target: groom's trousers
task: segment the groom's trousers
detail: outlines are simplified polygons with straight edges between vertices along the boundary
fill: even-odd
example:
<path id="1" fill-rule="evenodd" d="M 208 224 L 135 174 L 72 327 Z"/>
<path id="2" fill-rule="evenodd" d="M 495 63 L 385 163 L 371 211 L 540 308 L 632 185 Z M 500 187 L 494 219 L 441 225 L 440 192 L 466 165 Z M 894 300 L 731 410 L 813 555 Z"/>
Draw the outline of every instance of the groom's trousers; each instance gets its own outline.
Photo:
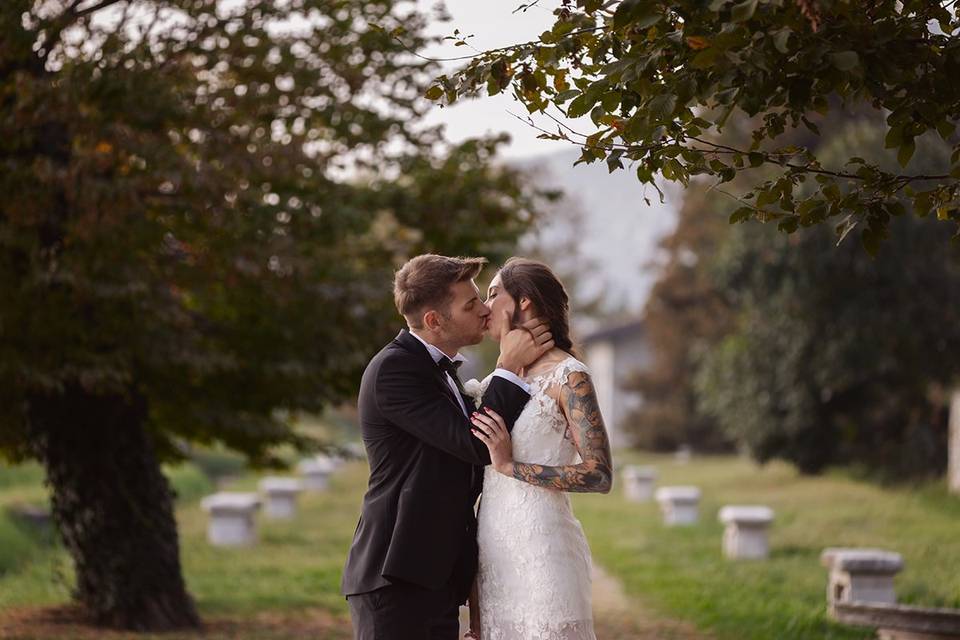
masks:
<path id="1" fill-rule="evenodd" d="M 459 640 L 459 604 L 453 589 L 430 590 L 410 583 L 398 582 L 371 592 L 347 596 L 349 605 L 355 640 Z"/>

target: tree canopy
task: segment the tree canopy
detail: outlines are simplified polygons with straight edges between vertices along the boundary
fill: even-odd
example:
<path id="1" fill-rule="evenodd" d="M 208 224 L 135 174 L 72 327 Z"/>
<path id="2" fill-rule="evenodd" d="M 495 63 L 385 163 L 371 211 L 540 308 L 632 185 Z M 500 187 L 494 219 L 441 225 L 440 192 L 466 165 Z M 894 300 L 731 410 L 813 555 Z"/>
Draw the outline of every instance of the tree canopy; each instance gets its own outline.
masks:
<path id="1" fill-rule="evenodd" d="M 365 358 L 393 321 L 389 284 L 393 267 L 408 254 L 430 249 L 503 256 L 531 218 L 533 192 L 521 185 L 519 175 L 493 163 L 498 140 L 474 141 L 443 151 L 439 132 L 418 124 L 427 104 L 421 97 L 432 67 L 407 55 L 382 29 L 401 25 L 420 44 L 424 17 L 392 1 L 248 2 L 228 12 L 215 1 L 153 2 L 118 1 L 45 3 L 17 0 L 1 9 L 0 84 L 2 95 L 0 253 L 0 438 L 6 451 L 26 454 L 21 401 L 32 395 L 55 394 L 74 382 L 94 393 L 136 388 L 150 399 L 150 425 L 162 441 L 175 437 L 223 442 L 258 458 L 267 445 L 293 438 L 291 429 L 274 418 L 276 408 L 316 410 L 353 390 Z"/>
<path id="2" fill-rule="evenodd" d="M 390 287 L 394 268 L 415 252 L 433 251 L 505 257 L 534 215 L 538 195 L 518 174 L 494 161 L 500 138 L 445 144 L 440 130 L 423 125 L 424 92 L 437 69 L 409 55 L 387 34 L 402 25 L 411 42 L 423 46 L 426 17 L 410 4 L 388 0 L 248 0 L 234 4 L 214 0 L 11 0 L 0 5 L 0 416 L 0 454 L 9 459 L 39 458 L 52 489 L 53 516 L 77 571 L 77 598 L 95 621 L 114 626 L 156 630 L 197 624 L 181 575 L 172 497 L 159 461 L 181 456 L 185 443 L 219 443 L 244 453 L 255 463 L 274 462 L 279 445 L 308 445 L 287 417 L 349 399 L 367 359 L 397 328 Z"/>
<path id="3" fill-rule="evenodd" d="M 892 221 L 892 234 L 880 255 L 872 258 L 851 242 L 838 247 L 829 229 L 821 226 L 788 237 L 764 226 L 724 224 L 736 204 L 713 195 L 708 185 L 698 181 L 685 191 L 676 231 L 664 239 L 665 261 L 644 313 L 654 356 L 652 366 L 633 382 L 646 401 L 632 420 L 639 442 L 649 448 L 671 448 L 684 441 L 703 451 L 727 439 L 761 462 L 781 458 L 812 474 L 832 465 L 854 465 L 886 479 L 904 480 L 940 474 L 945 466 L 947 393 L 960 372 L 951 354 L 960 344 L 956 313 L 960 292 L 960 249 L 946 240 L 952 229 L 908 216 Z M 876 155 L 884 146 L 884 120 L 871 108 L 834 112 L 822 122 L 822 137 L 801 129 L 788 133 L 793 144 L 808 145 L 827 161 L 853 154 Z M 914 162 L 922 171 L 941 162 L 951 149 L 938 138 L 922 138 Z M 734 115 L 724 136 L 735 138 L 755 124 Z M 751 188 L 745 173 L 732 184 L 737 188 Z M 774 168 L 754 172 L 758 180 Z"/>
<path id="4" fill-rule="evenodd" d="M 831 221 L 841 240 L 857 229 L 866 248 L 875 254 L 893 219 L 911 210 L 918 216 L 960 222 L 960 147 L 954 128 L 960 115 L 960 7 L 953 1 L 903 0 L 677 0 L 561 0 L 553 27 L 528 42 L 463 57 L 468 63 L 456 73 L 440 76 L 425 95 L 444 103 L 483 91 L 492 95 L 508 90 L 536 116 L 544 138 L 569 140 L 582 146 L 581 162 L 605 161 L 613 171 L 628 163 L 642 182 L 655 186 L 656 175 L 687 185 L 693 176 L 705 175 L 720 185 L 759 167 L 771 166 L 777 171 L 752 189 L 730 196 L 740 201 L 729 219 L 775 221 L 783 232 Z M 806 147 L 781 143 L 781 135 L 790 128 L 805 127 L 818 135 L 820 118 L 843 103 L 857 105 L 866 102 L 885 114 L 885 147 L 895 151 L 899 166 L 885 169 L 877 157 L 848 156 L 828 163 Z M 927 172 L 910 165 L 919 137 L 932 130 L 954 146 L 950 157 Z M 747 138 L 724 144 L 716 140 L 733 112 L 744 112 L 756 122 Z M 589 115 L 590 130 L 580 131 L 574 119 Z"/>

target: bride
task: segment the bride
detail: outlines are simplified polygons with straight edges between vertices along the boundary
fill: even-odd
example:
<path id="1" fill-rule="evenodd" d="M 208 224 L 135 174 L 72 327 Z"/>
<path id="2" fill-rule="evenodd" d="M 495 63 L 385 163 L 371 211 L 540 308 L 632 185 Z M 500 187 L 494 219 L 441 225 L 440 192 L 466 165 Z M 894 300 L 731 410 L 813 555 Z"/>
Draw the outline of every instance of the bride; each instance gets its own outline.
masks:
<path id="1" fill-rule="evenodd" d="M 471 630 L 468 636 L 485 640 L 594 640 L 591 600 L 591 556 L 582 528 L 572 512 L 567 492 L 610 492 L 612 480 L 612 464 L 609 443 L 588 368 L 576 358 L 569 335 L 568 297 L 560 281 L 546 265 L 529 259 L 512 258 L 503 266 L 488 287 L 487 305 L 491 308 L 490 336 L 496 340 L 513 326 L 536 316 L 547 318 L 557 347 L 544 355 L 522 372 L 531 389 L 531 398 L 509 434 L 500 415 L 481 409 L 472 415 L 473 433 L 488 446 L 492 462 L 485 470 L 478 519 L 479 572 L 471 605 Z"/>

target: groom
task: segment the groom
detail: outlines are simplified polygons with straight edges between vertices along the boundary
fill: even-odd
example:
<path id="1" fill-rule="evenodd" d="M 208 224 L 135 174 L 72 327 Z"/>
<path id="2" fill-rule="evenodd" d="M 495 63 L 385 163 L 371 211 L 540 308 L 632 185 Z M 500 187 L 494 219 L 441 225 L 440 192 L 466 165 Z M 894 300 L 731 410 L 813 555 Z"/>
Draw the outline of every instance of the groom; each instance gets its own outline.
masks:
<path id="1" fill-rule="evenodd" d="M 363 375 L 358 402 L 362 435 L 370 466 L 370 476 L 360 518 L 346 563 L 341 588 L 348 601 L 356 640 L 455 640 L 459 634 L 458 612 L 469 591 L 477 568 L 476 522 L 473 508 L 480 491 L 482 467 L 490 462 L 486 446 L 471 434 L 472 399 L 465 394 L 456 369 L 463 360 L 458 350 L 481 341 L 491 316 L 473 281 L 486 262 L 484 258 L 454 258 L 429 254 L 412 258 L 395 274 L 394 302 L 409 326 L 371 360 Z M 504 334 L 497 367 L 481 402 L 504 417 L 510 429 L 529 398 L 528 388 L 517 373 L 554 346 L 547 326 L 538 320 Z"/>

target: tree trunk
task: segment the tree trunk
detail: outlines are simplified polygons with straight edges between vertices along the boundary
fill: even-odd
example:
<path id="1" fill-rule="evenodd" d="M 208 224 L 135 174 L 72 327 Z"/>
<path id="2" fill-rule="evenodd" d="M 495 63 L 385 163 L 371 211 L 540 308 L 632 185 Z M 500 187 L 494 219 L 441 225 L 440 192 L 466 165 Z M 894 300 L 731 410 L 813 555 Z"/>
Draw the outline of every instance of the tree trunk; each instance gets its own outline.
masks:
<path id="1" fill-rule="evenodd" d="M 44 466 L 52 493 L 53 516 L 62 539 L 74 561 L 77 583 L 74 597 L 96 625 L 133 630 L 156 631 L 199 627 L 200 621 L 182 578 L 177 530 L 173 512 L 173 494 L 144 427 L 147 413 L 146 401 L 139 396 L 93 395 L 73 386 L 60 395 L 34 398 L 30 401 L 31 442 Z"/>

